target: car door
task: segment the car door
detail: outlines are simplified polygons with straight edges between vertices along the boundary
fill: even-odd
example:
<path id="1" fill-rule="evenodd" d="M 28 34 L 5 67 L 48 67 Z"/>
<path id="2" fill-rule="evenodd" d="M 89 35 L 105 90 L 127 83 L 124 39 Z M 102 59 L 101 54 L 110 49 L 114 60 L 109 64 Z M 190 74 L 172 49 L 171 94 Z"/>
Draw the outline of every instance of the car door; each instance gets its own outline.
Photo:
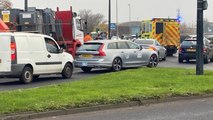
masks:
<path id="1" fill-rule="evenodd" d="M 50 38 L 45 37 L 44 40 L 45 38 L 46 50 L 47 50 L 46 53 L 46 60 L 47 68 L 46 68 L 48 73 L 57 73 L 61 72 L 63 68 L 62 63 L 62 53 L 59 52 L 59 47 L 56 43 L 55 41 Z"/>
<path id="2" fill-rule="evenodd" d="M 137 66 L 139 65 L 143 62 L 142 59 L 142 51 L 140 50 L 140 46 L 135 43 L 128 41 L 127 43 L 129 47 L 130 51 L 129 49 L 130 53 L 130 54 L 132 65 L 136 66 L 135 65 Z"/>
<path id="3" fill-rule="evenodd" d="M 130 66 L 132 63 L 133 62 L 131 57 L 130 57 L 132 53 L 127 44 L 126 41 L 121 41 L 117 42 L 118 49 L 117 50 L 120 54 L 120 56 L 123 62 L 123 66 Z"/>

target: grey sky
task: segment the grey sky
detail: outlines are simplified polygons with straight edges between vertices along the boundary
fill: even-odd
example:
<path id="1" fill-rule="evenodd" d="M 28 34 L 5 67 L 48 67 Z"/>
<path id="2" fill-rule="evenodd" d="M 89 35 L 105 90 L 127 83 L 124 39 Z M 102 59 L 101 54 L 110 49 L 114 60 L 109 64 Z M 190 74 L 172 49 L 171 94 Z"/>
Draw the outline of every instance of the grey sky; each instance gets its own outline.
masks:
<path id="1" fill-rule="evenodd" d="M 187 23 L 194 24 L 195 24 L 196 20 L 196 14 L 197 0 L 118 0 L 118 22 L 125 22 L 129 20 L 129 8 L 128 4 L 130 4 L 131 12 L 131 20 L 137 20 L 150 19 L 154 17 L 168 17 L 173 18 L 177 16 L 177 9 L 180 9 L 180 13 L 183 18 L 183 21 Z M 55 11 L 57 6 L 61 8 L 60 9 L 64 10 L 69 9 L 71 5 L 72 6 L 74 11 L 78 11 L 84 9 L 91 9 L 93 13 L 100 13 L 104 15 L 106 20 L 107 18 L 108 20 L 108 1 L 110 0 L 28 0 L 29 4 L 29 6 L 35 6 L 38 8 L 51 8 Z M 204 12 L 204 17 L 208 19 L 209 21 L 213 21 L 213 0 L 208 0 L 208 8 L 209 9 Z M 14 8 L 19 8 L 23 9 L 24 7 L 24 0 L 11 0 L 12 3 Z M 116 22 L 116 0 L 111 0 L 112 4 L 112 22 Z"/>

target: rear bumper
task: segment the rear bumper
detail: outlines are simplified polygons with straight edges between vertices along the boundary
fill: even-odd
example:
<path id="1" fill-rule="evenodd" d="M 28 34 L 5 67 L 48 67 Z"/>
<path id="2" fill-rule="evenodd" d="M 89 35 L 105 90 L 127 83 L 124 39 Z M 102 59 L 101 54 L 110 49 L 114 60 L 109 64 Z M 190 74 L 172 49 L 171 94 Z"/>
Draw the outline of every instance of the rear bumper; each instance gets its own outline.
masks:
<path id="1" fill-rule="evenodd" d="M 101 60 L 97 61 L 74 61 L 74 66 L 78 68 L 84 67 L 99 68 L 111 68 L 112 67 L 112 63 L 110 62 L 104 62 Z"/>
<path id="2" fill-rule="evenodd" d="M 179 53 L 179 59 L 185 60 L 196 59 L 196 53 Z M 204 60 L 207 56 L 207 54 L 203 54 Z"/>
<path id="3" fill-rule="evenodd" d="M 11 71 L 9 72 L 0 72 L 0 76 L 5 77 L 19 77 L 21 74 L 25 65 L 23 64 L 12 64 L 11 69 Z"/>

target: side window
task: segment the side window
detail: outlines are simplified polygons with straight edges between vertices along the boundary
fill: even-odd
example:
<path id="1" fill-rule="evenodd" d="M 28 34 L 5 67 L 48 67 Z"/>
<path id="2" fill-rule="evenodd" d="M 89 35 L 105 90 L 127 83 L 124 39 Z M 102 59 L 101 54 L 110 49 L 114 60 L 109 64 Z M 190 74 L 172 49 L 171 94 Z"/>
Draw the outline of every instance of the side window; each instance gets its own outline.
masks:
<path id="1" fill-rule="evenodd" d="M 128 45 L 130 49 L 139 49 L 139 46 L 137 44 L 129 42 L 127 42 Z"/>
<path id="2" fill-rule="evenodd" d="M 117 47 L 116 43 L 109 43 L 107 48 L 110 49 L 117 49 Z"/>
<path id="3" fill-rule="evenodd" d="M 126 42 L 118 42 L 118 49 L 129 49 L 129 48 Z"/>
<path id="4" fill-rule="evenodd" d="M 59 53 L 59 50 L 57 45 L 53 40 L 49 38 L 45 38 L 45 42 L 46 46 L 48 52 L 53 53 Z"/>
<path id="5" fill-rule="evenodd" d="M 156 46 L 160 46 L 161 44 L 157 41 L 155 41 L 156 45 Z"/>

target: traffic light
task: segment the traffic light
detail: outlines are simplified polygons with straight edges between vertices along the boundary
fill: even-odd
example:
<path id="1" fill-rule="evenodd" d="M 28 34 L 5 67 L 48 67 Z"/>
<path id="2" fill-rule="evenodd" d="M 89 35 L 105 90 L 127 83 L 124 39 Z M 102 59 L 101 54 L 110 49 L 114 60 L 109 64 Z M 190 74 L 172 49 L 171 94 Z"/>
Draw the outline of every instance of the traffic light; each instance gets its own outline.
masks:
<path id="1" fill-rule="evenodd" d="M 198 0 L 198 10 L 207 10 L 208 6 L 208 4 L 207 0 Z"/>

